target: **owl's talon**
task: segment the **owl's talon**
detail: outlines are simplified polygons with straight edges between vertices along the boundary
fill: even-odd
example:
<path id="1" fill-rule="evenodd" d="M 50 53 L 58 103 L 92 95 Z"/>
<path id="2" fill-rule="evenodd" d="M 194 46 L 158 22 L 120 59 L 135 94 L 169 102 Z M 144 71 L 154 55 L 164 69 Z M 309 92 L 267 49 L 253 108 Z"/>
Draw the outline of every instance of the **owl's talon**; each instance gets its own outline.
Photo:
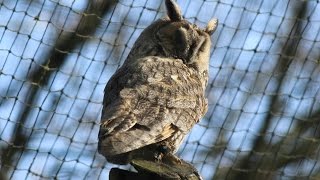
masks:
<path id="1" fill-rule="evenodd" d="M 163 155 L 162 153 L 155 153 L 155 160 L 158 162 L 162 161 Z"/>
<path id="2" fill-rule="evenodd" d="M 168 147 L 164 145 L 159 145 L 156 149 L 155 158 L 158 162 L 161 161 L 162 161 L 163 157 L 165 157 L 168 153 L 169 155 L 170 151 Z"/>

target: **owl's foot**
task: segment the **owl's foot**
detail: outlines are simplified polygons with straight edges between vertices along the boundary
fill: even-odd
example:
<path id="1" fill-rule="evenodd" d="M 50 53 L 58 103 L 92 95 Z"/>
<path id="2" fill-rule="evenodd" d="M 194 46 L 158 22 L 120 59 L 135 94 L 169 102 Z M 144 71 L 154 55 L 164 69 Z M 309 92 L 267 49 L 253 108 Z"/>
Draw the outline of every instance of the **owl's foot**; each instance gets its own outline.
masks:
<path id="1" fill-rule="evenodd" d="M 160 145 L 156 150 L 155 154 L 155 158 L 158 162 L 162 161 L 162 159 L 165 155 L 169 153 L 169 151 L 168 147 L 164 145 Z"/>
<path id="2" fill-rule="evenodd" d="M 156 153 L 155 157 L 157 161 L 161 161 L 166 163 L 175 164 L 182 164 L 182 161 L 178 157 L 171 153 L 170 149 L 166 146 L 164 145 L 160 145 L 157 150 L 159 150 Z"/>
<path id="3" fill-rule="evenodd" d="M 146 159 L 144 155 L 143 158 L 132 159 L 130 163 L 139 173 L 138 174 L 146 175 L 147 174 L 152 176 L 147 178 L 152 179 L 177 179 L 202 180 L 202 179 L 196 168 L 195 168 L 189 163 L 188 163 L 174 155 L 170 147 L 165 144 L 157 145 L 154 146 L 146 152 L 151 152 L 151 159 Z"/>

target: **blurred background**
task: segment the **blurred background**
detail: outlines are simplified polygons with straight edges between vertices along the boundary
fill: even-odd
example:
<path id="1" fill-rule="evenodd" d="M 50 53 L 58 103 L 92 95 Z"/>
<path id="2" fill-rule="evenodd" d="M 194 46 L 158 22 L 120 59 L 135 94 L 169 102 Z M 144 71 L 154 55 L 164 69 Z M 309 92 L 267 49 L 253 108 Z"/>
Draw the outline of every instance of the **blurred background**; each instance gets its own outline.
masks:
<path id="1" fill-rule="evenodd" d="M 178 153 L 180 157 L 194 165 L 206 179 L 320 179 L 320 49 L 320 0 L 178 0 L 184 16 L 189 21 L 203 27 L 212 17 L 219 18 L 219 26 L 212 39 L 208 93 L 209 109 L 205 117 L 195 126 L 182 145 Z M 123 62 L 142 30 L 155 20 L 165 15 L 164 1 L 159 0 L 0 0 L 0 155 L 1 179 L 107 179 L 110 168 L 117 166 L 107 162 L 97 151 L 97 141 L 104 88 L 108 80 Z M 125 169 L 133 169 L 129 166 L 121 166 Z"/>

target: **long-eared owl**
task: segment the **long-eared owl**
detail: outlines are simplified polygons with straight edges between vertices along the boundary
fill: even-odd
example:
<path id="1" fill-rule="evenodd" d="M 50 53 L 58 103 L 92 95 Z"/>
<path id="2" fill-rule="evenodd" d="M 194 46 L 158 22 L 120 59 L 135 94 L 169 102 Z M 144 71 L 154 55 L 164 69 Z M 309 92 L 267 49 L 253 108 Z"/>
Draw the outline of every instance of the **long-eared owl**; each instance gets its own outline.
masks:
<path id="1" fill-rule="evenodd" d="M 166 0 L 167 16 L 154 22 L 143 31 L 135 43 L 125 62 L 115 73 L 106 85 L 103 106 L 99 136 L 98 151 L 107 158 L 108 161 L 118 164 L 126 164 L 133 158 L 153 158 L 155 153 L 164 149 L 168 152 L 172 153 L 176 152 L 184 137 L 199 120 L 203 117 L 207 110 L 207 100 L 205 97 L 205 89 L 207 84 L 211 41 L 210 36 L 215 30 L 217 26 L 217 19 L 212 19 L 206 27 L 202 29 L 184 19 L 178 6 L 173 0 Z"/>

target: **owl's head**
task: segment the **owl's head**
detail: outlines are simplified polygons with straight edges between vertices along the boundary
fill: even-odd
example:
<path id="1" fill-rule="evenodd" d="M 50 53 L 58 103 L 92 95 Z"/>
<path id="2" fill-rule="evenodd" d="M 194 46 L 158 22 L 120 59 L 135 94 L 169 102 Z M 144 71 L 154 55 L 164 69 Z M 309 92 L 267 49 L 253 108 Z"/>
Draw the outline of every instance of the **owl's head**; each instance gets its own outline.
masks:
<path id="1" fill-rule="evenodd" d="M 142 57 L 151 56 L 159 56 L 176 59 L 181 59 L 185 65 L 196 68 L 200 72 L 204 72 L 208 70 L 208 66 L 210 53 L 211 40 L 210 37 L 216 29 L 218 21 L 215 19 L 210 20 L 205 28 L 200 28 L 196 25 L 189 22 L 183 18 L 179 7 L 174 0 L 166 0 L 165 2 L 167 10 L 167 17 L 158 20 L 153 23 L 144 30 L 137 40 L 128 57 L 126 63 L 130 64 L 133 61 L 135 61 Z"/>
<path id="2" fill-rule="evenodd" d="M 169 16 L 162 20 L 166 22 L 166 23 L 160 27 L 155 34 L 156 39 L 163 51 L 166 56 L 175 58 L 182 59 L 185 64 L 197 64 L 201 61 L 205 58 L 205 59 L 209 58 L 209 54 L 211 43 L 210 37 L 216 29 L 218 23 L 217 19 L 212 19 L 208 24 L 206 28 L 202 29 L 196 25 L 189 22 L 182 17 L 181 11 L 177 4 L 172 0 L 166 0 L 167 16 Z"/>

